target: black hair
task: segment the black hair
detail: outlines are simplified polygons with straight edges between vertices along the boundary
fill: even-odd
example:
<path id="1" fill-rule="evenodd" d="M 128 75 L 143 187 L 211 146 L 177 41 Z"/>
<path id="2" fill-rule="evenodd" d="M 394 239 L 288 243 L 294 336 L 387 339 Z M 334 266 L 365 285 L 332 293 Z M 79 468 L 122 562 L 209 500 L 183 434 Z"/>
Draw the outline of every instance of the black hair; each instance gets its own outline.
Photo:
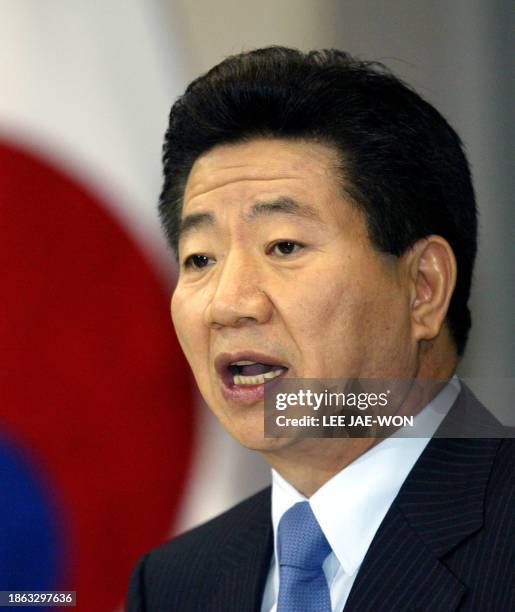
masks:
<path id="1" fill-rule="evenodd" d="M 298 50 L 275 46 L 231 56 L 191 83 L 172 107 L 163 150 L 164 182 L 159 204 L 159 212 L 167 236 L 176 253 L 184 188 L 192 166 L 198 157 L 217 145 L 246 141 L 259 137 L 315 140 L 333 146 L 339 153 L 343 188 L 365 214 L 371 241 L 378 250 L 399 256 L 419 239 L 432 234 L 440 235 L 450 243 L 457 260 L 457 281 L 447 315 L 448 325 L 459 355 L 463 353 L 471 323 L 470 311 L 467 306 L 477 245 L 477 212 L 469 168 L 460 138 L 438 111 L 379 63 L 361 61 L 340 50 L 320 50 L 304 53 Z"/>

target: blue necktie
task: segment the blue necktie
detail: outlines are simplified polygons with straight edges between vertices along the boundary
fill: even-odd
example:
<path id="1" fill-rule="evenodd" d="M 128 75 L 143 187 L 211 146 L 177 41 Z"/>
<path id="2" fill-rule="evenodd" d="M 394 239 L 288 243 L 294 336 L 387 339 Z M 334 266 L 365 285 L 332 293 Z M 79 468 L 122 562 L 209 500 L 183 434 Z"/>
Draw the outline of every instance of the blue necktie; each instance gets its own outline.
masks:
<path id="1" fill-rule="evenodd" d="M 284 514 L 279 523 L 278 534 L 279 590 L 277 612 L 331 612 L 331 606 L 329 588 L 322 569 L 322 565 L 325 559 L 330 553 L 331 549 L 314 515 L 308 502 L 298 502 Z"/>

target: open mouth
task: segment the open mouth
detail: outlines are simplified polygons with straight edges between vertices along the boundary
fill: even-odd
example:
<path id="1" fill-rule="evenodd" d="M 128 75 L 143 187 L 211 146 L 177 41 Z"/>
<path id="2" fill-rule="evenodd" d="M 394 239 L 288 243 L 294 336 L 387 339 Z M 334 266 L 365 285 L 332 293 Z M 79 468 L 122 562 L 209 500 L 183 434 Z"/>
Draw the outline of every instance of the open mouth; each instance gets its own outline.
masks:
<path id="1" fill-rule="evenodd" d="M 231 378 L 230 382 L 235 385 L 260 385 L 277 378 L 287 371 L 287 368 L 283 366 L 258 362 L 247 360 L 241 360 L 230 363 L 227 368 Z"/>
<path id="2" fill-rule="evenodd" d="M 271 390 L 289 371 L 289 367 L 280 362 L 278 358 L 253 351 L 242 351 L 240 352 L 219 354 L 215 360 L 215 368 L 222 384 L 220 389 L 226 400 L 238 404 L 251 405 L 264 399 L 265 389 Z"/>

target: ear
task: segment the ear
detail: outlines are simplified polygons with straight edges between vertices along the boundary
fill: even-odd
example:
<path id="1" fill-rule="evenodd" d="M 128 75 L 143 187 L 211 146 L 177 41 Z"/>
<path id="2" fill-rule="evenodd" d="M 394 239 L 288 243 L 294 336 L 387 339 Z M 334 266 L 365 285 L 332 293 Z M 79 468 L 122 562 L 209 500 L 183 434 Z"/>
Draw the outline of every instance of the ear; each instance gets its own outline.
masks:
<path id="1" fill-rule="evenodd" d="M 432 235 L 416 242 L 408 252 L 410 276 L 411 306 L 412 332 L 415 340 L 432 340 L 439 334 L 445 319 L 451 297 L 455 287 L 457 266 L 453 250 L 445 239 L 436 235 Z"/>

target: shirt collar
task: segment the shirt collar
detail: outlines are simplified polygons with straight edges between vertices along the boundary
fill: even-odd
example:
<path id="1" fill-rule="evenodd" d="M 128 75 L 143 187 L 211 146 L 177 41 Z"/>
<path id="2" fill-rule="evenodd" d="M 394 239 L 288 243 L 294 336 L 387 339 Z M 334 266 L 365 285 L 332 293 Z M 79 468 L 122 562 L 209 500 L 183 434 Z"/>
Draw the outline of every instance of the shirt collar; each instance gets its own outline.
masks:
<path id="1" fill-rule="evenodd" d="M 334 476 L 310 497 L 309 503 L 338 561 L 347 575 L 353 575 L 360 566 L 376 532 L 400 488 L 429 441 L 431 437 L 417 438 L 403 438 L 401 430 L 362 455 Z M 453 404 L 460 390 L 459 380 L 455 375 L 440 392 L 414 419 L 414 428 L 410 428 L 410 436 L 419 428 L 426 435 L 433 435 Z M 272 468 L 272 518 L 274 533 L 274 553 L 279 522 L 283 514 L 296 503 L 307 499 Z"/>

